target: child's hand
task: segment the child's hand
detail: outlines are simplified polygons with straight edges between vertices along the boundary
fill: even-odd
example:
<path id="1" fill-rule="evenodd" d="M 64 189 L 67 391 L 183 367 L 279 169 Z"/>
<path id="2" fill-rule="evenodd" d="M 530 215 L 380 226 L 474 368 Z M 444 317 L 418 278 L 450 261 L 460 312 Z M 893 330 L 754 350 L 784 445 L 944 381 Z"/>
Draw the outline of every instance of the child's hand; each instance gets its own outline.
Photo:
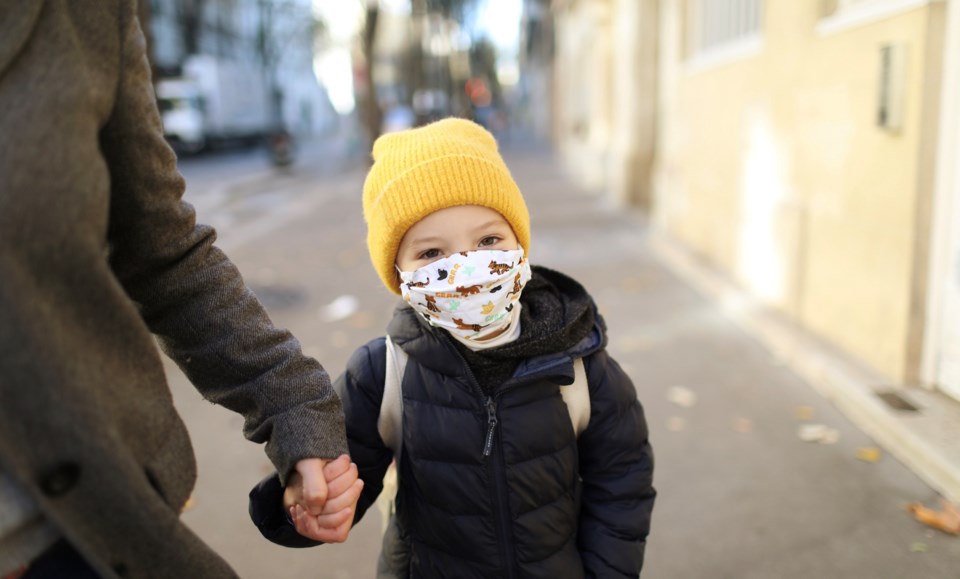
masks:
<path id="1" fill-rule="evenodd" d="M 350 461 L 349 456 L 343 455 L 333 461 L 318 459 L 304 459 L 297 463 L 295 472 L 291 473 L 283 499 L 284 505 L 298 533 L 314 540 L 330 543 L 345 541 L 352 526 L 355 507 L 363 487 L 363 481 L 359 479 L 357 466 Z"/>

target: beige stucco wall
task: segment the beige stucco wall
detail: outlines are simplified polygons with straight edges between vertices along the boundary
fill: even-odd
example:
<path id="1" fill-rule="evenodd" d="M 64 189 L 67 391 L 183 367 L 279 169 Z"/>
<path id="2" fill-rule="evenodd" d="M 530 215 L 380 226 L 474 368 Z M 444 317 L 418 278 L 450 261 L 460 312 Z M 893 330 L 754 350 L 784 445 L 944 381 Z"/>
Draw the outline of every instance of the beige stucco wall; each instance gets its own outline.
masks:
<path id="1" fill-rule="evenodd" d="M 661 111 L 661 130 L 667 134 L 659 142 L 653 223 L 736 277 L 754 295 L 898 382 L 910 379 L 915 302 L 918 298 L 916 276 L 925 273 L 916 241 L 927 221 L 929 150 L 924 146 L 937 138 L 927 119 L 939 76 L 939 55 L 927 47 L 928 36 L 936 33 L 943 4 L 935 3 L 868 24 L 826 34 L 818 34 L 818 2 L 765 2 L 762 46 L 757 53 L 723 65 L 691 71 L 684 61 L 660 63 L 673 81 L 660 92 L 671 96 Z M 904 129 L 894 134 L 875 127 L 880 45 L 899 43 L 907 49 Z M 664 12 L 682 27 L 682 13 L 674 0 L 666 0 Z M 683 50 L 662 50 L 666 58 L 682 58 Z M 667 31 L 666 37 L 680 39 L 684 35 Z"/>
<path id="2" fill-rule="evenodd" d="M 555 141 L 569 175 L 588 191 L 598 193 L 604 191 L 609 182 L 607 170 L 612 140 L 613 72 L 615 55 L 612 38 L 612 0 L 569 0 L 554 7 L 557 43 L 554 66 Z"/>

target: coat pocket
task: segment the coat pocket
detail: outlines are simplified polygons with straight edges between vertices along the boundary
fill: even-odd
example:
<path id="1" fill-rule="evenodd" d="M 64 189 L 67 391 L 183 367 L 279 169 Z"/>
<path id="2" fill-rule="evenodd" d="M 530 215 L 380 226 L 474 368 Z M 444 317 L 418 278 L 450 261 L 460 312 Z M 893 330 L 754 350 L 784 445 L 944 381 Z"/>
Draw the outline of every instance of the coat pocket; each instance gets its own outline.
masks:
<path id="1" fill-rule="evenodd" d="M 180 419 L 176 417 L 164 434 L 165 442 L 156 449 L 144 466 L 145 473 L 151 485 L 171 508 L 179 513 L 186 504 L 194 487 L 197 476 L 197 468 L 194 454 L 187 430 Z"/>

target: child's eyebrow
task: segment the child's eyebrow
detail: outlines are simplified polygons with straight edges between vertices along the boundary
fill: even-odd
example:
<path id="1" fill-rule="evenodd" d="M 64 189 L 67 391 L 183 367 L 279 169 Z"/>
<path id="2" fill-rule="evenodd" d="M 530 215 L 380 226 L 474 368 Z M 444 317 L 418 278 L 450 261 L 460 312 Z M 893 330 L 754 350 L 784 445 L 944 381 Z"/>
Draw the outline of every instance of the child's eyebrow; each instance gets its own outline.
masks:
<path id="1" fill-rule="evenodd" d="M 499 218 L 493 219 L 476 227 L 475 226 L 475 231 L 483 230 L 493 228 L 499 226 L 508 225 L 505 220 Z"/>
<path id="2" fill-rule="evenodd" d="M 438 244 L 443 242 L 445 240 L 440 236 L 429 236 L 425 237 L 415 238 L 410 242 L 410 246 L 421 246 L 425 244 Z"/>

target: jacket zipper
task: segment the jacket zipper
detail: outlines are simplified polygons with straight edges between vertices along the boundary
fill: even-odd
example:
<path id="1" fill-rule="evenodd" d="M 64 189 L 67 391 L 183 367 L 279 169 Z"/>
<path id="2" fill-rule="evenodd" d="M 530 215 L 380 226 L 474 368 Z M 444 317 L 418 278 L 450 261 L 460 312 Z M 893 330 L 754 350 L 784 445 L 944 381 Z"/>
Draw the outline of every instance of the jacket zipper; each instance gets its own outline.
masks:
<path id="1" fill-rule="evenodd" d="M 496 428 L 498 421 L 496 416 L 497 408 L 497 403 L 494 396 L 488 396 L 485 403 L 488 415 L 488 428 L 484 453 L 485 459 L 495 453 L 494 459 L 492 463 L 498 521 L 500 525 L 501 536 L 503 537 L 505 578 L 515 578 L 515 570 L 514 566 L 515 556 L 512 534 L 511 519 L 509 509 L 509 504 L 505 473 L 506 467 L 501 446 L 493 444 L 498 435 Z"/>
<path id="2" fill-rule="evenodd" d="M 494 489 L 496 497 L 495 509 L 501 532 L 504 557 L 504 568 L 508 579 L 516 577 L 514 562 L 515 557 L 506 486 L 505 467 L 502 451 L 498 445 L 494 445 L 497 434 L 496 428 L 498 424 L 497 411 L 497 403 L 495 395 L 486 395 L 479 386 L 479 382 L 466 360 L 453 344 L 449 344 L 451 349 L 459 358 L 466 369 L 471 384 L 484 401 L 484 405 L 487 412 L 487 426 L 482 457 L 484 463 L 497 450 L 493 464 L 494 476 Z M 506 390 L 502 389 L 495 394 L 498 398 Z M 448 340 L 452 338 L 443 337 Z"/>
<path id="3" fill-rule="evenodd" d="M 486 406 L 488 422 L 488 427 L 485 439 L 486 440 L 483 452 L 483 457 L 486 459 L 491 455 L 496 428 L 498 421 L 496 415 L 496 403 L 493 396 L 488 396 L 486 400 Z"/>

